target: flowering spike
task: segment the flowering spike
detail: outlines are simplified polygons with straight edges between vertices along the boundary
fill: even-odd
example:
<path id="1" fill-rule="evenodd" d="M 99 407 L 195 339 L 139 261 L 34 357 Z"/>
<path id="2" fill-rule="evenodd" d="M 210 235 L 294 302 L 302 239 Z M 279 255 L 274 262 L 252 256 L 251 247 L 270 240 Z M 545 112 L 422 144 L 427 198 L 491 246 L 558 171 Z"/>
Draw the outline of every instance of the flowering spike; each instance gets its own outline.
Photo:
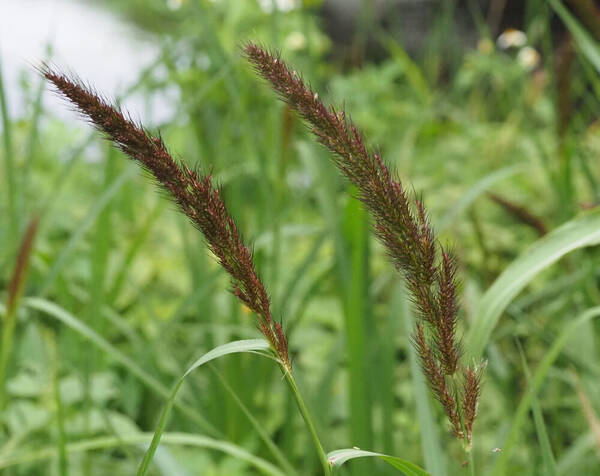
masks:
<path id="1" fill-rule="evenodd" d="M 481 390 L 481 379 L 485 364 L 482 364 L 472 369 L 469 365 L 463 371 L 463 376 L 464 380 L 463 385 L 463 397 L 462 406 L 467 443 L 469 445 L 471 444 L 473 423 L 477 415 L 478 404 Z"/>
<path id="2" fill-rule="evenodd" d="M 435 397 L 441 404 L 450 422 L 454 435 L 458 438 L 464 438 L 464 433 L 462 427 L 455 396 L 453 390 L 448 385 L 435 355 L 426 339 L 424 329 L 421 323 L 417 323 L 415 335 L 413 339 L 416 350 L 421 362 L 421 366 Z"/>
<path id="3" fill-rule="evenodd" d="M 335 164 L 359 192 L 358 196 L 374 218 L 374 231 L 385 247 L 392 262 L 404 275 L 418 319 L 414 342 L 431 389 L 444 408 L 455 434 L 459 438 L 470 437 L 479 391 L 474 392 L 474 382 L 471 373 L 464 388 L 458 388 L 453 377 L 459 368 L 460 348 L 456 335 L 456 322 L 458 310 L 456 295 L 455 262 L 451 255 L 442 249 L 440 258 L 436 248 L 436 240 L 423 202 L 418 198 L 410 199 L 400 182 L 392 178 L 389 169 L 379 155 L 368 150 L 360 130 L 349 120 L 344 112 L 324 105 L 313 90 L 277 56 L 252 43 L 244 47 L 244 52 L 259 74 L 267 80 L 284 101 L 309 123 L 318 141 L 332 152 Z M 464 411 L 465 419 L 460 418 Z M 423 325 L 427 325 L 427 334 Z"/>
<path id="4" fill-rule="evenodd" d="M 112 106 L 92 90 L 81 83 L 49 68 L 45 67 L 40 71 L 56 88 L 60 94 L 71 102 L 77 110 L 129 157 L 140 164 L 153 175 L 160 186 L 166 190 L 191 221 L 203 234 L 210 249 L 223 267 L 231 276 L 234 294 L 259 317 L 259 327 L 277 354 L 286 370 L 290 371 L 290 363 L 287 353 L 287 342 L 279 324 L 273 322 L 268 295 L 256 271 L 250 250 L 243 242 L 236 224 L 229 214 L 221 197 L 221 192 L 213 185 L 211 175 L 203 175 L 192 170 L 184 164 L 175 162 L 160 137 L 155 137 L 142 127 L 134 123 L 120 110 Z"/>

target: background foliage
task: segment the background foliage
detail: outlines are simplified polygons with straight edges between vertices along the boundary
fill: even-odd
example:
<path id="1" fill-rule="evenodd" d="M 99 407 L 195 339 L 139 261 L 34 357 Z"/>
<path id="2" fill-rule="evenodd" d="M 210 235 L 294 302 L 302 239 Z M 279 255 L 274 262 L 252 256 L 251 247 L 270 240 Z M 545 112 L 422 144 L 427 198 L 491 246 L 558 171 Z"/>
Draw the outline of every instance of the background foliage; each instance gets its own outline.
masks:
<path id="1" fill-rule="evenodd" d="M 171 2 L 132 0 L 102 3 L 153 34 L 161 52 L 124 94 L 169 95 L 172 116 L 151 128 L 159 129 L 170 149 L 189 164 L 212 171 L 222 185 L 227 205 L 254 248 L 256 263 L 288 332 L 295 373 L 327 448 L 354 447 L 395 455 L 420 464 L 436 475 L 464 473 L 461 453 L 423 384 L 408 338 L 413 319 L 400 281 L 369 231 L 367 218 L 323 150 L 242 59 L 239 47 L 248 38 L 278 49 L 330 103 L 342 104 L 403 180 L 422 193 L 443 242 L 454 245 L 461 263 L 464 334 L 481 313 L 482 293 L 544 233 L 515 211 L 515 204 L 550 231 L 571 220 L 584 220 L 589 245 L 599 220 L 594 210 L 600 198 L 597 46 L 593 34 L 557 2 L 528 1 L 523 28 L 541 56 L 540 66 L 529 70 L 512 53 L 496 49 L 490 30 L 481 29 L 478 44 L 444 42 L 457 26 L 441 11 L 421 53 L 411 58 L 400 43 L 376 28 L 371 31 L 386 57 L 375 64 L 359 53 L 350 63 L 339 57 L 321 28 L 316 6 L 308 4 L 289 11 L 263 9 L 254 0 L 182 2 L 175 10 Z M 0 437 L 0 467 L 8 474 L 132 474 L 142 456 L 146 432 L 152 432 L 171 387 L 192 361 L 218 344 L 258 336 L 252 316 L 228 292 L 228 279 L 207 252 L 199 233 L 138 172 L 86 126 L 60 120 L 45 106 L 56 100 L 44 91 L 40 76 L 26 70 L 22 91 L 26 106 L 19 117 L 10 117 L 3 106 L 0 198 L 0 302 L 6 303 L 18 249 L 28 224 L 37 215 L 40 221 L 23 295 L 17 308 L 14 334 L 7 340 L 8 309 L 2 304 L 4 349 L 8 356 Z M 523 283 L 524 289 L 506 304 L 484 350 L 488 365 L 474 445 L 477 474 L 592 474 L 600 470 L 599 325 L 587 311 L 600 303 L 597 248 L 578 249 Z M 318 464 L 292 398 L 273 363 L 253 355 L 231 355 L 187 377 L 153 466 L 153 475 L 245 475 L 270 473 L 251 461 L 252 455 L 284 468 L 258 434 L 256 425 L 271 438 L 297 474 L 318 474 Z M 564 82 L 557 29 L 566 20 L 575 40 L 573 64 Z M 350 463 L 348 474 L 394 474 L 384 466 Z M 524 269 L 562 252 L 545 248 Z M 552 360 L 544 360 L 557 338 L 565 341 Z M 520 415 L 515 409 L 525 401 L 530 402 Z M 2 94 L 2 106 L 13 99 Z"/>

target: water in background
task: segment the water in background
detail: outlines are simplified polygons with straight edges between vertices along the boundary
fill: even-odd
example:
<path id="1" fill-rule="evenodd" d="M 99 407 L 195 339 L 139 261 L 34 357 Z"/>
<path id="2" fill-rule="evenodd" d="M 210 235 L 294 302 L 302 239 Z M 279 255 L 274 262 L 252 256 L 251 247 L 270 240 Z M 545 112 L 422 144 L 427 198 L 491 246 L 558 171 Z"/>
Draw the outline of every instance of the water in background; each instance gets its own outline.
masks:
<path id="1" fill-rule="evenodd" d="M 155 59 L 159 51 L 151 36 L 144 33 L 110 13 L 80 0 L 0 0 L 0 57 L 10 115 L 14 118 L 22 115 L 24 106 L 23 93 L 20 80 L 24 74 L 37 81 L 33 67 L 48 57 L 48 45 L 52 47 L 52 64 L 64 70 L 75 72 L 83 79 L 93 84 L 95 88 L 111 98 L 116 97 L 134 83 L 143 69 Z M 144 122 L 159 122 L 169 116 L 172 110 L 167 99 L 158 97 L 149 102 L 147 98 L 133 96 L 124 101 L 123 105 L 132 112 L 133 117 L 144 117 Z M 74 120 L 74 115 L 52 95 L 47 94 L 44 103 L 52 112 L 62 118 Z"/>

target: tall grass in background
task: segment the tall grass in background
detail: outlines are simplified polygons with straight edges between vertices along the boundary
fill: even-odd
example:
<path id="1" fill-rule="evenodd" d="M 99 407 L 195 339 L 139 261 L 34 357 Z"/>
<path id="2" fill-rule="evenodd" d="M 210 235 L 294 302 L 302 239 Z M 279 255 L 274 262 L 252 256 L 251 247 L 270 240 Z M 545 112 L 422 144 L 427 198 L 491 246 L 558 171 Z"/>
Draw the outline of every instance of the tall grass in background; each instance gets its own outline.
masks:
<path id="1" fill-rule="evenodd" d="M 173 121 L 157 125 L 173 151 L 204 168 L 211 166 L 231 212 L 253 245 L 257 269 L 269 284 L 273 306 L 284 317 L 296 379 L 325 448 L 357 446 L 399 456 L 422 465 L 432 474 L 463 474 L 461 448 L 451 440 L 436 405 L 430 403 L 406 329 L 414 327 L 406 294 L 377 243 L 368 239 L 366 216 L 328 162 L 327 153 L 315 146 L 284 105 L 280 107 L 239 60 L 239 39 L 252 37 L 277 46 L 332 103 L 342 102 L 373 145 L 424 195 L 442 242 L 455 242 L 460 263 L 467 358 L 486 356 L 488 364 L 473 452 L 477 474 L 590 473 L 598 470 L 594 429 L 598 410 L 597 322 L 597 212 L 597 140 L 593 122 L 597 108 L 596 40 L 560 3 L 529 2 L 529 42 L 542 45 L 554 9 L 572 31 L 577 53 L 569 89 L 574 108 L 563 136 L 558 135 L 553 51 L 541 49 L 544 75 L 529 73 L 503 52 L 470 51 L 452 63 L 450 80 L 441 80 L 445 53 L 432 39 L 427 61 L 411 60 L 399 45 L 381 37 L 390 59 L 342 75 L 323 59 L 327 46 L 309 9 L 265 14 L 248 2 L 188 3 L 170 17 L 180 36 L 166 40 L 164 51 L 126 94 L 155 94 L 175 85 L 181 95 Z M 116 152 L 87 134 L 50 118 L 36 76 L 30 76 L 25 118 L 8 118 L 6 105 L 12 98 L 2 94 L 2 205 L 0 261 L 6 298 L 1 306 L 4 336 L 12 334 L 6 374 L 0 465 L 7 474 L 116 474 L 135 473 L 173 384 L 200 355 L 228 341 L 258 338 L 251 315 L 227 293 L 227 279 L 207 254 L 198 236 Z M 150 471 L 165 474 L 318 474 L 320 468 L 294 401 L 271 362 L 252 355 L 231 355 L 185 378 Z M 9 282 L 14 281 L 18 252 L 27 248 L 27 226 L 38 213 L 40 220 L 21 297 L 9 321 Z M 544 237 L 506 207 L 488 198 L 488 190 L 537 216 L 550 232 Z M 356 468 L 358 474 L 387 474 L 387 465 Z M 7 322 L 15 322 L 14 332 L 6 333 Z"/>

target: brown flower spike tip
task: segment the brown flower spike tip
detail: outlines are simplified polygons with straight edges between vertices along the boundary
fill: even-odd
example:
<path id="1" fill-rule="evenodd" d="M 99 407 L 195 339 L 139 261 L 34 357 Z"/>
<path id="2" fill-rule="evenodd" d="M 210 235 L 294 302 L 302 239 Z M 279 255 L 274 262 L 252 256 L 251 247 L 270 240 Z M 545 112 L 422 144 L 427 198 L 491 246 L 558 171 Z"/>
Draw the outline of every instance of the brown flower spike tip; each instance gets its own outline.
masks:
<path id="1" fill-rule="evenodd" d="M 456 265 L 452 254 L 443 249 L 437 252 L 436 240 L 423 203 L 417 199 L 410 199 L 400 182 L 392 178 L 390 171 L 379 155 L 368 150 L 361 134 L 344 112 L 324 105 L 314 91 L 304 83 L 295 71 L 291 71 L 278 55 L 273 54 L 250 42 L 244 48 L 244 53 L 260 75 L 268 81 L 279 96 L 302 116 L 309 124 L 318 141 L 334 153 L 334 162 L 340 170 L 358 189 L 359 197 L 374 218 L 374 229 L 396 268 L 403 271 L 419 320 L 413 341 L 421 360 L 422 367 L 433 393 L 442 405 L 455 435 L 470 444 L 480 391 L 481 365 L 476 370 L 460 367 L 461 352 L 456 333 L 458 306 L 456 292 Z"/>
<path id="2" fill-rule="evenodd" d="M 180 208 L 203 234 L 212 252 L 231 277 L 234 294 L 258 316 L 258 326 L 281 361 L 285 371 L 291 371 L 286 338 L 280 324 L 272 317 L 268 295 L 255 269 L 251 253 L 242 240 L 235 222 L 228 212 L 218 189 L 214 186 L 210 175 L 203 175 L 188 168 L 185 164 L 176 162 L 171 156 L 161 138 L 152 136 L 142 127 L 134 123 L 117 108 L 110 105 L 90 88 L 81 83 L 45 66 L 41 72 L 56 88 L 60 94 L 73 103 L 78 111 L 130 158 L 140 164 L 153 175 L 160 186 L 167 191 Z"/>

